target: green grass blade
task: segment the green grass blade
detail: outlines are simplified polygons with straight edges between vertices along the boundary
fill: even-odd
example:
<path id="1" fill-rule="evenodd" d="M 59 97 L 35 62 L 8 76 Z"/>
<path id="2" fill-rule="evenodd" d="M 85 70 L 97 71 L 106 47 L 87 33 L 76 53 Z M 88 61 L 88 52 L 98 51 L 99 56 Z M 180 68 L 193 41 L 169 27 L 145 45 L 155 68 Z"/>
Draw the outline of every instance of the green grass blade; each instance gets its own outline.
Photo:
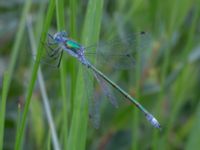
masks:
<path id="1" fill-rule="evenodd" d="M 58 31 L 60 31 L 65 30 L 65 25 L 64 10 L 64 0 L 56 0 L 56 13 L 57 25 Z"/>
<path id="2" fill-rule="evenodd" d="M 8 72 L 5 72 L 4 75 L 3 83 L 2 94 L 2 99 L 0 101 L 0 105 L 1 103 L 0 108 L 1 106 L 0 113 L 0 149 L 3 149 L 3 143 L 4 131 L 5 115 L 6 109 L 6 105 L 7 93 L 9 92 L 4 90 L 8 90 L 9 82 L 8 83 L 9 79 L 8 76 Z"/>
<path id="3" fill-rule="evenodd" d="M 67 104 L 68 106 L 67 99 L 67 93 L 68 89 L 67 91 L 66 78 L 67 74 L 66 75 L 66 70 L 67 66 L 66 65 L 66 61 L 64 57 L 63 58 L 61 62 L 60 69 L 60 78 L 62 101 L 62 120 L 62 132 L 61 136 L 63 141 L 62 140 L 63 149 L 66 149 L 67 145 L 68 129 L 68 115 Z M 66 29 L 65 25 L 64 10 L 64 0 L 56 0 L 56 7 L 57 25 L 58 31 L 65 31 Z M 68 93 L 69 95 L 69 92 Z"/>
<path id="4" fill-rule="evenodd" d="M 16 150 L 20 149 L 21 147 L 22 140 L 25 127 L 27 116 L 30 104 L 31 96 L 32 96 L 33 90 L 37 76 L 37 72 L 39 67 L 39 64 L 42 54 L 44 48 L 43 47 L 42 42 L 40 42 L 38 48 L 38 52 L 36 58 L 36 60 L 34 64 L 33 69 L 31 76 L 31 80 L 28 86 L 28 91 L 26 99 L 26 101 L 22 118 L 22 122 L 20 130 L 16 140 L 15 147 Z M 48 34 L 46 34 L 49 28 L 50 24 L 54 11 L 54 7 L 55 5 L 54 0 L 51 0 L 49 4 L 48 10 L 47 12 L 47 16 L 45 21 L 44 24 L 41 37 L 41 41 L 45 41 L 46 35 Z"/>
<path id="5" fill-rule="evenodd" d="M 75 7 L 79 6 L 77 4 L 77 0 L 71 0 L 69 1 L 70 9 L 70 31 L 71 37 L 72 37 L 76 38 L 77 36 L 76 26 L 77 8 Z"/>
<path id="6" fill-rule="evenodd" d="M 68 149 L 73 150 L 80 149 L 78 150 L 85 149 L 87 131 L 88 113 L 88 103 L 84 86 L 84 81 L 83 77 L 84 73 L 83 69 L 87 69 L 85 68 L 79 67 L 76 90 L 76 94 L 75 95 L 73 113 L 71 126 L 69 139 L 68 144 Z M 85 46 L 92 43 L 97 42 L 99 36 L 102 13 L 103 5 L 103 1 L 95 0 L 90 0 L 88 4 L 84 25 L 82 36 L 82 42 Z"/>

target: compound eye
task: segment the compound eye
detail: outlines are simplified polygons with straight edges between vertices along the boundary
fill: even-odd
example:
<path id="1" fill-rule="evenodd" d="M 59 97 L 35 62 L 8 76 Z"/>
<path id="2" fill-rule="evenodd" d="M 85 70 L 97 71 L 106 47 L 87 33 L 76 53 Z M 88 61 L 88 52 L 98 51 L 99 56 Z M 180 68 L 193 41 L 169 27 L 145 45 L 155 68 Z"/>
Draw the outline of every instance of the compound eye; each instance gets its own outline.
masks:
<path id="1" fill-rule="evenodd" d="M 53 37 L 55 41 L 59 42 L 61 40 L 61 36 L 60 33 L 55 33 Z"/>
<path id="2" fill-rule="evenodd" d="M 67 32 L 63 31 L 61 32 L 61 36 L 66 37 L 68 36 Z"/>
<path id="3" fill-rule="evenodd" d="M 56 36 L 55 39 L 56 41 L 60 41 L 60 37 L 58 36 Z"/>

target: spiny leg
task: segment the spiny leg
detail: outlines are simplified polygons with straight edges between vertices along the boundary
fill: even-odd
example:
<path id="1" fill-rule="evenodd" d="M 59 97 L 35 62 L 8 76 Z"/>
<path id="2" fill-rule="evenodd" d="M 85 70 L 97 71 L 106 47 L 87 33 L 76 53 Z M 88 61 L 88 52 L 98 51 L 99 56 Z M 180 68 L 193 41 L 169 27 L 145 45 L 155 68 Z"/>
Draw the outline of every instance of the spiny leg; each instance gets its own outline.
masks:
<path id="1" fill-rule="evenodd" d="M 52 58 L 51 56 L 52 60 L 53 61 L 55 62 L 54 65 L 50 65 L 53 67 L 59 68 L 60 66 L 61 61 L 63 53 L 63 50 L 61 49 L 57 50 L 60 52 L 56 53 L 56 56 L 55 54 Z"/>
<path id="2" fill-rule="evenodd" d="M 52 48 L 50 45 L 46 44 L 45 45 L 46 49 L 47 47 L 47 53 L 49 57 L 53 57 L 58 53 L 59 53 L 60 46 L 59 48 L 59 46 L 55 48 Z"/>
<path id="3" fill-rule="evenodd" d="M 58 47 L 55 49 L 54 49 L 48 45 L 46 43 L 45 45 L 47 48 L 46 57 L 48 61 L 53 62 L 54 62 L 52 65 L 52 62 L 50 66 L 54 67 L 59 68 L 63 52 L 63 50 L 59 47 Z"/>
<path id="4" fill-rule="evenodd" d="M 62 57 L 63 53 L 63 49 L 60 54 L 59 61 L 58 60 L 57 68 L 61 67 L 60 66 L 60 64 Z"/>
<path id="5" fill-rule="evenodd" d="M 59 48 L 59 47 L 54 48 L 50 47 L 52 46 L 47 43 L 43 42 L 42 43 L 47 49 L 47 53 L 49 57 L 53 57 L 53 54 L 54 56 L 57 52 Z M 53 45 L 53 44 L 52 43 L 52 45 Z"/>

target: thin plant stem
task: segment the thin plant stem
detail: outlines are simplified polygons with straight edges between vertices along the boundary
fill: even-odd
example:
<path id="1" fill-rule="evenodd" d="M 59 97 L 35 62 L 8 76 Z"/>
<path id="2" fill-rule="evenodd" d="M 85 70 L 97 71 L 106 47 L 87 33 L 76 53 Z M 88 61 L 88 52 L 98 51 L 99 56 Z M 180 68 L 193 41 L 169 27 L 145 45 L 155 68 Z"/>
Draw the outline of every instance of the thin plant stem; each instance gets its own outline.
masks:
<path id="1" fill-rule="evenodd" d="M 6 105 L 7 91 L 4 90 L 8 90 L 8 85 L 9 87 L 8 83 L 9 79 L 8 81 L 9 77 L 8 79 L 8 74 L 7 70 L 4 74 L 3 83 L 2 94 L 2 98 L 0 102 L 1 105 L 0 106 L 1 107 L 0 112 L 0 149 L 3 149 L 3 143 L 4 131 L 5 115 L 6 109 Z"/>

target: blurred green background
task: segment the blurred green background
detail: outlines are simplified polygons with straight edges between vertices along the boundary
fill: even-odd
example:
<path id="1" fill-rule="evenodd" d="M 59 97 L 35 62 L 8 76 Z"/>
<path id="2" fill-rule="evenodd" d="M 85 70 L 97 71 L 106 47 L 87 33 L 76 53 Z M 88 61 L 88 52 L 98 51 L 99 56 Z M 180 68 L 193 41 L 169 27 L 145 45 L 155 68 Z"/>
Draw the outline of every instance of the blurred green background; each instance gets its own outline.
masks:
<path id="1" fill-rule="evenodd" d="M 200 0 L 169 0 L 165 1 L 153 0 L 73 0 L 66 1 L 62 0 L 25 0 L 1 0 L 0 5 L 0 87 L 0 149 L 58 149 L 79 150 L 83 149 L 114 150 L 157 149 L 200 149 L 200 106 L 199 102 L 200 74 L 199 60 L 200 56 Z M 106 41 L 106 37 L 111 37 L 129 32 L 147 31 L 150 35 L 148 42 L 144 41 L 145 50 L 141 51 L 141 55 L 145 55 L 145 59 L 136 56 L 136 67 L 130 71 L 119 70 L 108 76 L 122 86 L 158 119 L 162 127 L 161 131 L 154 128 L 147 122 L 143 114 L 132 105 L 124 100 L 120 101 L 121 106 L 117 109 L 105 101 L 101 109 L 101 123 L 98 130 L 93 127 L 88 114 L 90 103 L 87 97 L 83 76 L 85 75 L 84 68 L 73 58 L 65 54 L 63 58 L 59 69 L 46 66 L 42 66 L 43 79 L 37 77 L 39 62 L 34 60 L 33 48 L 38 51 L 36 60 L 39 60 L 45 50 L 44 43 L 47 33 L 53 33 L 66 30 L 71 37 L 84 45 L 90 45 L 102 41 Z M 90 85 L 87 89 L 91 93 L 99 91 L 98 87 Z"/>

